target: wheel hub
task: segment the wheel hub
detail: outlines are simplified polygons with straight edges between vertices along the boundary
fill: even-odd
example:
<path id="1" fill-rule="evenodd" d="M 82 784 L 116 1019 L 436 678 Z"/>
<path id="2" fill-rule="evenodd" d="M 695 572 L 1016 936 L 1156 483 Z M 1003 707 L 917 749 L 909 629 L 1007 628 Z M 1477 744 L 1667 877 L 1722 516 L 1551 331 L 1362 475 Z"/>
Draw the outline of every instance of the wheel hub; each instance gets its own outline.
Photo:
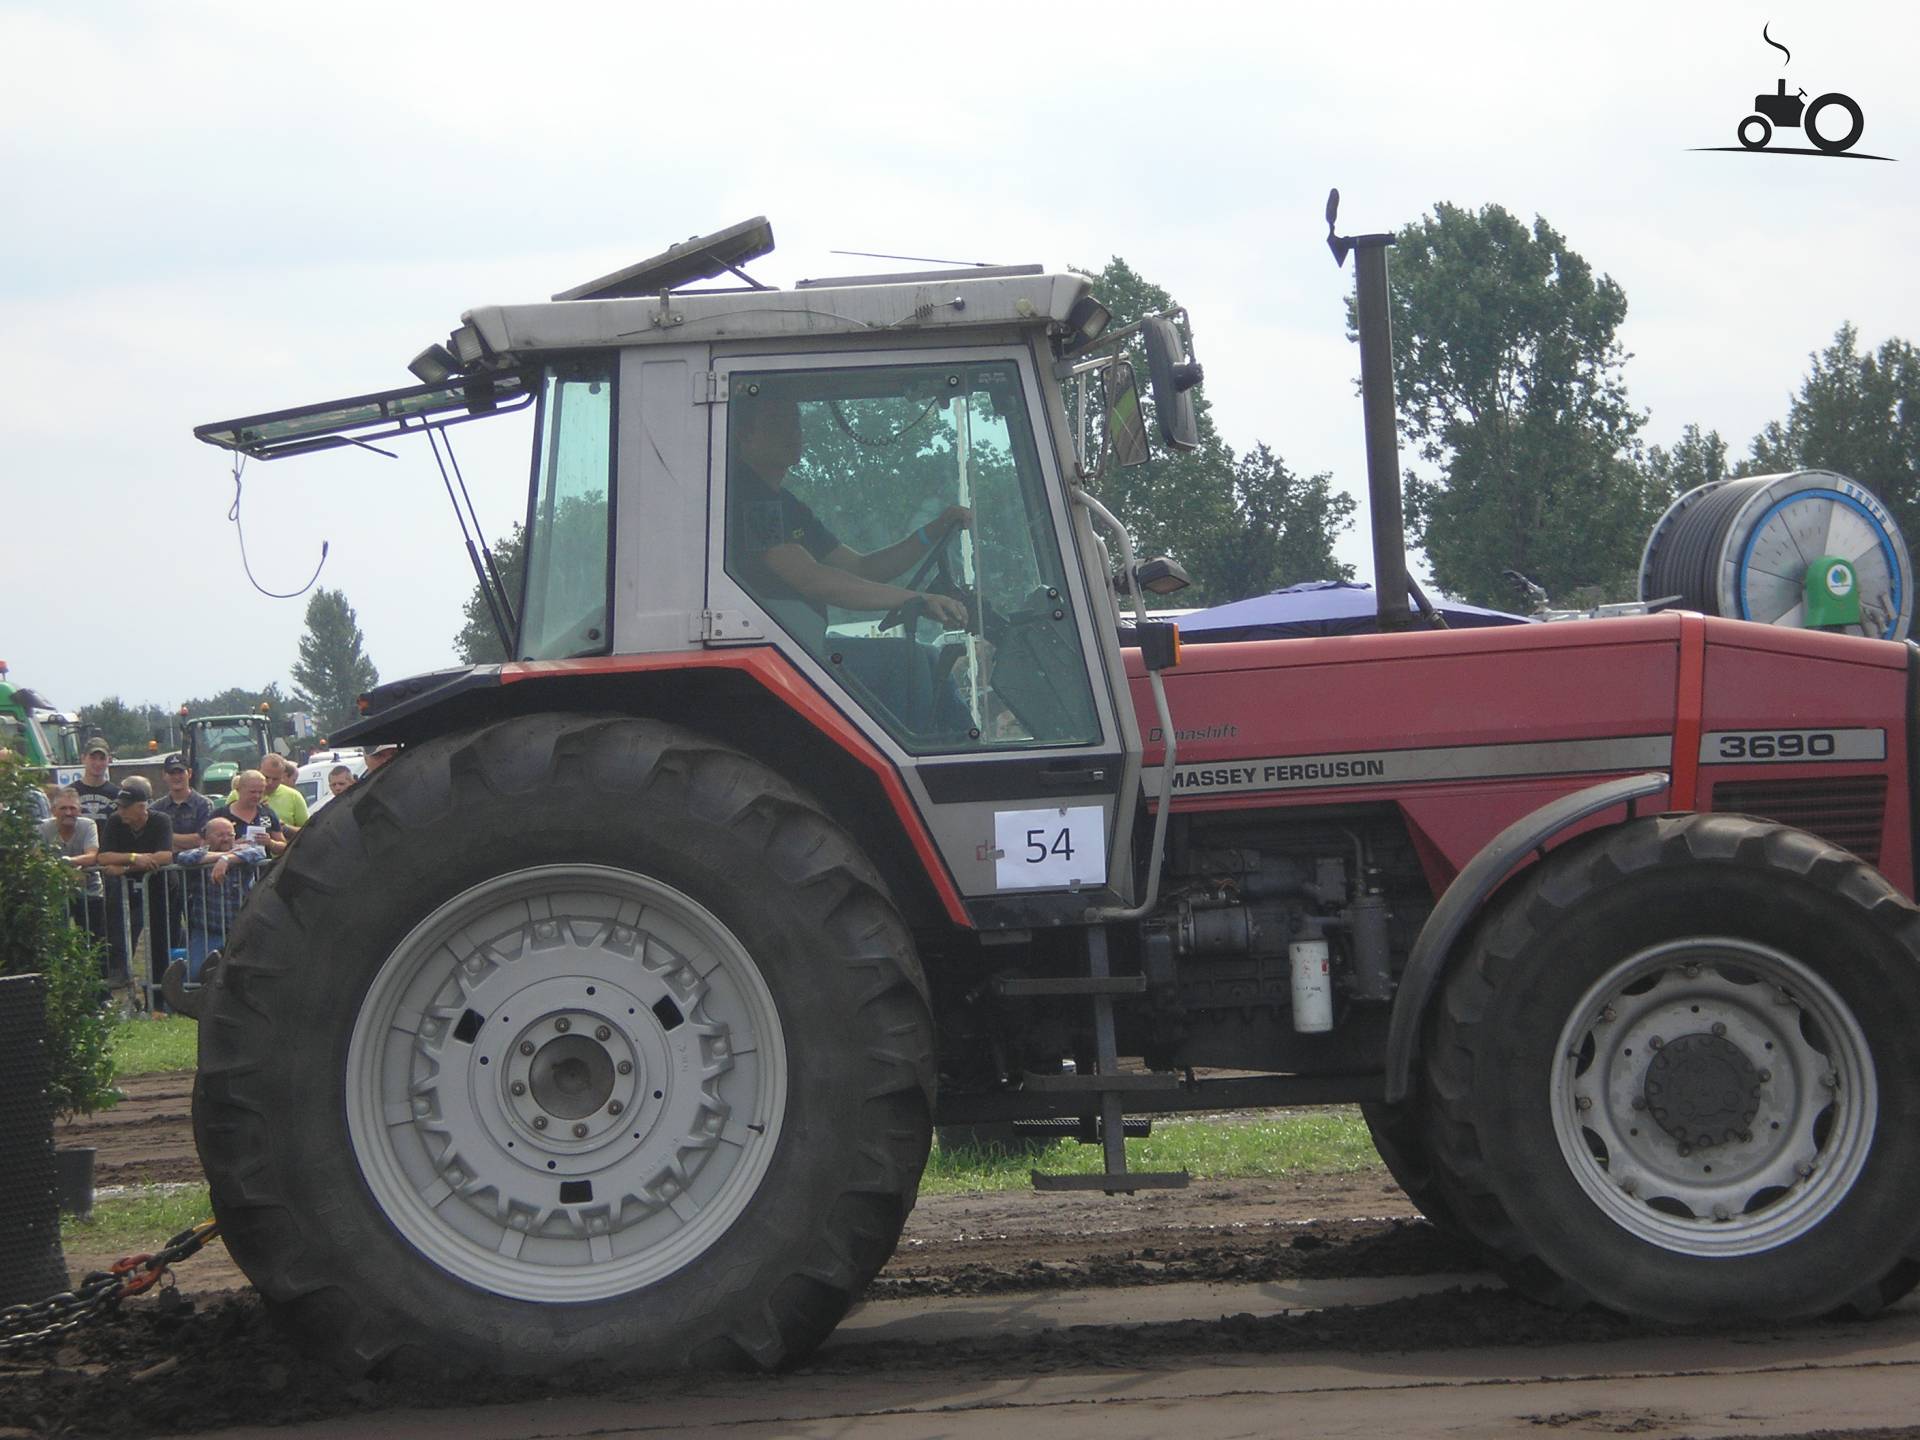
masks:
<path id="1" fill-rule="evenodd" d="M 1762 1092 L 1760 1072 L 1740 1047 L 1721 1036 L 1700 1032 L 1665 1043 L 1648 1066 L 1643 1094 L 1649 1111 L 1660 1126 L 1679 1143 L 1701 1150 L 1749 1135 Z"/>

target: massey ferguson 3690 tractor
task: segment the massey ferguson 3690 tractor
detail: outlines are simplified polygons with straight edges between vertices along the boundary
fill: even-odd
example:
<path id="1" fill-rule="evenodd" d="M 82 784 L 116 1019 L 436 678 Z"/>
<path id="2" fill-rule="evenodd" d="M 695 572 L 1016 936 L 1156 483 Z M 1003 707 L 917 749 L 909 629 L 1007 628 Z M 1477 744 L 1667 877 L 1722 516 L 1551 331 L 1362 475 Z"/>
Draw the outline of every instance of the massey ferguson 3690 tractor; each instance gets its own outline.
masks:
<path id="1" fill-rule="evenodd" d="M 412 364 L 421 386 L 202 427 L 202 439 L 260 458 L 409 434 L 531 406 L 534 443 L 520 593 L 475 561 L 515 659 L 382 685 L 345 741 L 402 745 L 398 758 L 323 811 L 251 899 L 205 1003 L 194 1124 L 218 1216 L 235 1259 L 309 1344 L 346 1364 L 511 1369 L 797 1363 L 829 1333 L 896 1245 L 936 1126 L 1050 1119 L 1105 1146 L 1106 1173 L 1036 1183 L 1124 1192 L 1186 1180 L 1126 1170 L 1124 1125 L 1171 1112 L 1358 1102 L 1395 1174 L 1429 1216 L 1469 1237 L 1529 1296 L 1682 1323 L 1879 1308 L 1920 1278 L 1920 917 L 1914 906 L 1917 653 L 1910 645 L 1677 613 L 1579 623 L 1179 647 L 1171 627 L 1121 620 L 1178 568 L 1144 560 L 1098 497 L 1105 468 L 1141 455 L 1141 406 L 1122 342 L 1141 338 L 1161 442 L 1192 444 L 1192 342 L 1179 315 L 1111 328 L 1085 277 L 1021 267 L 687 291 L 772 247 L 753 221 L 541 303 L 480 308 Z"/>

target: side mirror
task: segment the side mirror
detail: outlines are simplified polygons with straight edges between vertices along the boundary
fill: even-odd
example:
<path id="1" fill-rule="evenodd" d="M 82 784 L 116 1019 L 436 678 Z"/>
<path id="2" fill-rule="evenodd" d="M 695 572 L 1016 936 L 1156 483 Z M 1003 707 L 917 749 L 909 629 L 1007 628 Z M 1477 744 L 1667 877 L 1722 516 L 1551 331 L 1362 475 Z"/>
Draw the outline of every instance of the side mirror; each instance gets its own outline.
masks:
<path id="1" fill-rule="evenodd" d="M 1150 458 L 1148 435 L 1133 366 L 1126 358 L 1119 358 L 1102 373 L 1105 402 L 1106 432 L 1113 462 L 1119 467 L 1130 468 L 1146 464 Z"/>
<path id="2" fill-rule="evenodd" d="M 272 741 L 272 748 L 275 753 L 284 757 L 290 754 L 287 740 L 283 737 L 275 736 Z"/>
<path id="3" fill-rule="evenodd" d="M 1171 448 L 1187 452 L 1200 448 L 1191 391 L 1203 378 L 1203 369 L 1197 362 L 1185 358 L 1185 345 L 1174 322 L 1163 318 L 1147 320 L 1143 330 L 1153 396 L 1162 439 Z"/>

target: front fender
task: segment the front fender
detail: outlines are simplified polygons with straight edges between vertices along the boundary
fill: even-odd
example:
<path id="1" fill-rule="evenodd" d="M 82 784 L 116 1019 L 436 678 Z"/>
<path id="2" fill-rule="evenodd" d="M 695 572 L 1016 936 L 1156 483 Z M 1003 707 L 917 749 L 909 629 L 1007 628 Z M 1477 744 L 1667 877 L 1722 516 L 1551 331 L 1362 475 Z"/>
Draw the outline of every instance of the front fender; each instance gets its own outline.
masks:
<path id="1" fill-rule="evenodd" d="M 1668 774 L 1649 772 L 1604 782 L 1569 793 L 1525 815 L 1501 831 L 1459 872 L 1431 913 L 1412 947 L 1394 1002 L 1388 1039 L 1385 1099 L 1395 1104 L 1407 1099 L 1421 1022 L 1456 942 L 1497 886 L 1534 850 L 1543 854 L 1548 841 L 1573 825 L 1617 804 L 1629 804 L 1669 788 Z"/>

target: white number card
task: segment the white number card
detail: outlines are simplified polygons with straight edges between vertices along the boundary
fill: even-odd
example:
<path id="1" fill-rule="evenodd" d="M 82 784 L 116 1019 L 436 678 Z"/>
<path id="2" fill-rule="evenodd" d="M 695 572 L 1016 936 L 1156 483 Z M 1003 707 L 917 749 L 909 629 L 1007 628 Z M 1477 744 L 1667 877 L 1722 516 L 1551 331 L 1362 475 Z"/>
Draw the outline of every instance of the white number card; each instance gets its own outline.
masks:
<path id="1" fill-rule="evenodd" d="M 996 888 L 1003 890 L 1070 887 L 1075 884 L 1100 885 L 1106 882 L 1103 809 L 1098 805 L 995 812 Z"/>

